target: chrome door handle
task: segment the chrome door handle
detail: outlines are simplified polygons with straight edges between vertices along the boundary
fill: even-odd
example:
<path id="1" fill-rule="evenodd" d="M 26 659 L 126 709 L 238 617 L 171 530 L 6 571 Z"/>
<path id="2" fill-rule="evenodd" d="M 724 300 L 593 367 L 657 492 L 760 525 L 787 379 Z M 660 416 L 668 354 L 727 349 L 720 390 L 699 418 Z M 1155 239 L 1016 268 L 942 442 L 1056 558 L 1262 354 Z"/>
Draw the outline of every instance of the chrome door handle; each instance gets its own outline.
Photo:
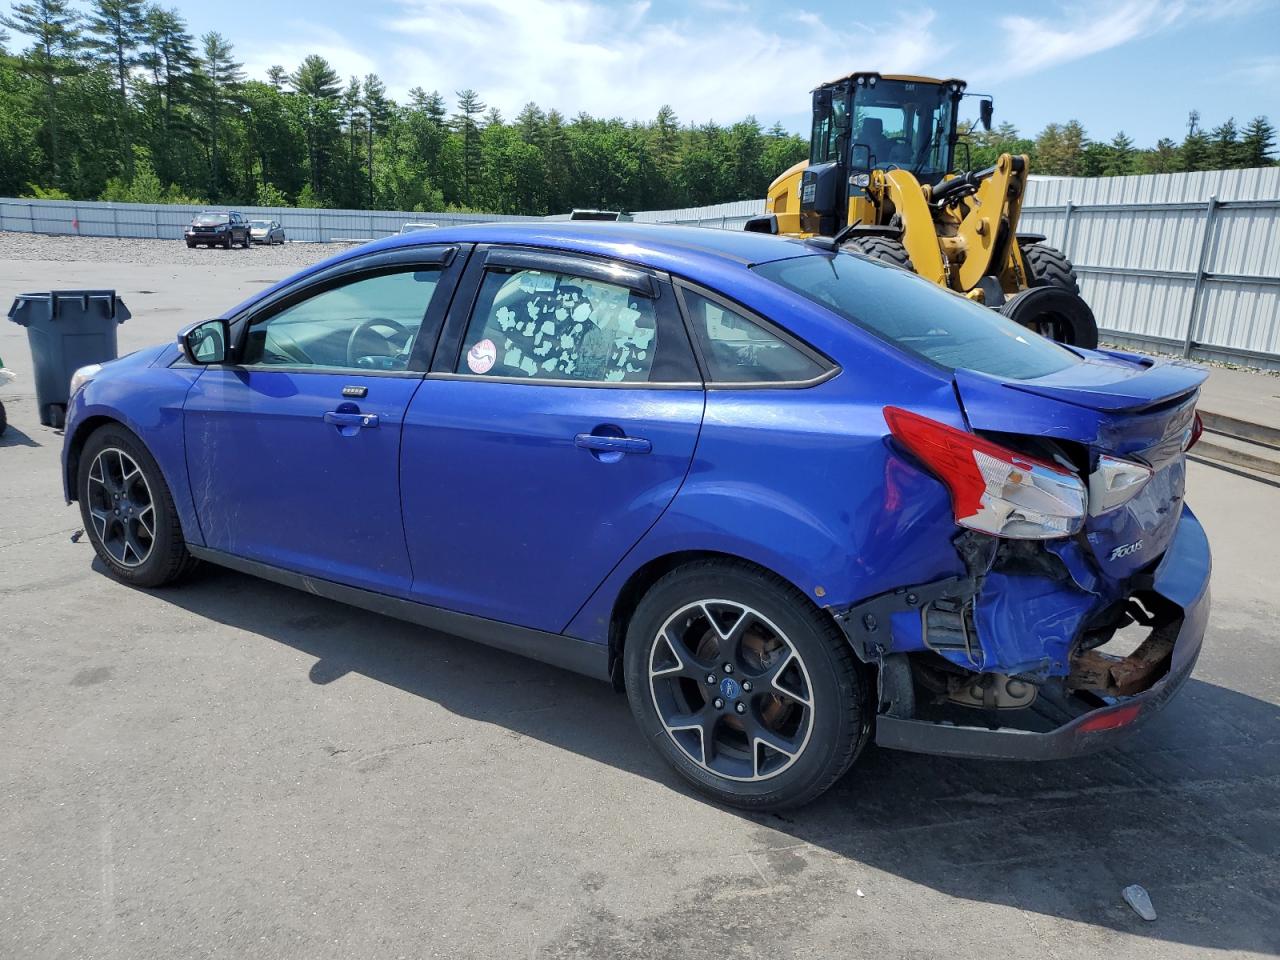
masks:
<path id="1" fill-rule="evenodd" d="M 623 453 L 646 454 L 651 453 L 653 444 L 647 439 L 624 436 L 620 437 L 616 436 L 582 433 L 575 436 L 575 445 L 580 448 L 593 451 L 613 453 Z"/>

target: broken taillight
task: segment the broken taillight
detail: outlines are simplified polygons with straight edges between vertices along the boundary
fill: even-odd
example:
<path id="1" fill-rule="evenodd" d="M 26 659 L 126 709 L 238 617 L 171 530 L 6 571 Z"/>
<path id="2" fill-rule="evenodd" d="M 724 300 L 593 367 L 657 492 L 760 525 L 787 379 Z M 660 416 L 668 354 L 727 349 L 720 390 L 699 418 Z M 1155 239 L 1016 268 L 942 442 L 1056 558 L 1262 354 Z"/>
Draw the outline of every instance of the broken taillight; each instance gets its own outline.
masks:
<path id="1" fill-rule="evenodd" d="M 998 536 L 1019 539 L 1047 539 L 1072 535 L 1082 527 L 1086 512 L 1086 489 L 1079 476 L 1057 465 L 1018 453 L 973 434 L 897 407 L 885 407 L 883 412 L 893 436 L 925 464 L 950 490 L 956 522 L 961 526 Z"/>
<path id="2" fill-rule="evenodd" d="M 1100 516 L 1117 508 L 1128 502 L 1140 492 L 1152 478 L 1154 471 L 1147 465 L 1103 454 L 1099 456 L 1096 469 L 1090 474 L 1088 482 L 1088 509 L 1091 516 Z"/>
<path id="3" fill-rule="evenodd" d="M 1188 429 L 1188 435 L 1183 447 L 1184 452 L 1189 451 L 1200 439 L 1204 431 L 1204 425 L 1200 414 L 1197 410 L 1194 414 L 1192 423 Z"/>

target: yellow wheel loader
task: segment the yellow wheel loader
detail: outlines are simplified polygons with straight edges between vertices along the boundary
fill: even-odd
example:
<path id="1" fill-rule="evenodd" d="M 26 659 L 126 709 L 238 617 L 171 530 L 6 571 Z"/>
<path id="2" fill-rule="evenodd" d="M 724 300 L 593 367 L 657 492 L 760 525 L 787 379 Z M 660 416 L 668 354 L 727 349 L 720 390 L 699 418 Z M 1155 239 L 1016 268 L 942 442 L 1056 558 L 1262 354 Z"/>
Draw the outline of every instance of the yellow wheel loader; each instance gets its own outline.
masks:
<path id="1" fill-rule="evenodd" d="M 1061 252 L 1045 243 L 1045 236 L 1016 231 L 1028 173 L 1027 156 L 1002 154 L 993 166 L 972 172 L 957 172 L 957 150 L 967 158 L 968 148 L 958 135 L 958 113 L 967 85 L 960 80 L 862 72 L 821 85 L 814 90 L 810 157 L 781 174 L 769 187 L 765 215 L 747 222 L 747 230 L 811 238 L 831 249 L 843 249 L 913 271 L 942 286 L 994 308 L 1040 334 L 1089 349 L 1097 346 L 1097 326 L 1091 310 L 1080 296 L 1075 271 Z M 980 99 L 980 121 L 990 130 L 992 100 Z"/>

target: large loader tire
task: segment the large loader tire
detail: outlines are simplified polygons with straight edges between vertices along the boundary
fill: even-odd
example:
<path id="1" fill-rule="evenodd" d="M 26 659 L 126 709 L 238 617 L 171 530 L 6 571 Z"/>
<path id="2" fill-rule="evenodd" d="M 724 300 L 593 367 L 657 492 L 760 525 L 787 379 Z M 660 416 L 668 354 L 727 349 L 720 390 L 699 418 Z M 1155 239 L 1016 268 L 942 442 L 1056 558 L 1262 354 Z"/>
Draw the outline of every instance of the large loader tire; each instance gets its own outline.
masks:
<path id="1" fill-rule="evenodd" d="M 1093 313 L 1085 301 L 1076 293 L 1057 285 L 1031 287 L 1009 299 L 999 309 L 1003 315 L 1041 335 L 1064 344 L 1093 349 L 1098 346 L 1098 329 Z"/>
<path id="2" fill-rule="evenodd" d="M 914 272 L 914 266 L 904 245 L 897 239 L 879 236 L 856 236 L 841 245 L 843 250 L 858 254 Z"/>
<path id="3" fill-rule="evenodd" d="M 1029 275 L 1028 279 L 1030 287 L 1054 286 L 1061 287 L 1075 294 L 1079 293 L 1078 279 L 1073 266 L 1061 251 L 1042 242 L 1020 244 L 1020 249 Z"/>

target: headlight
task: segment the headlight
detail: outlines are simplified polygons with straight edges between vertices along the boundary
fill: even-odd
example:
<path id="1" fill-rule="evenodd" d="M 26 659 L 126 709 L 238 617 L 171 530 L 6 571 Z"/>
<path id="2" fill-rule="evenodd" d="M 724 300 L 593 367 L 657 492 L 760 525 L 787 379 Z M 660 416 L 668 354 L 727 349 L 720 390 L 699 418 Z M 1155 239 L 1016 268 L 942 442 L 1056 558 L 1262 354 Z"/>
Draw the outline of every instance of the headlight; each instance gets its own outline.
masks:
<path id="1" fill-rule="evenodd" d="M 102 370 L 102 364 L 94 363 L 79 368 L 73 373 L 70 384 L 70 394 L 74 396 L 74 394 L 93 379 Z"/>

